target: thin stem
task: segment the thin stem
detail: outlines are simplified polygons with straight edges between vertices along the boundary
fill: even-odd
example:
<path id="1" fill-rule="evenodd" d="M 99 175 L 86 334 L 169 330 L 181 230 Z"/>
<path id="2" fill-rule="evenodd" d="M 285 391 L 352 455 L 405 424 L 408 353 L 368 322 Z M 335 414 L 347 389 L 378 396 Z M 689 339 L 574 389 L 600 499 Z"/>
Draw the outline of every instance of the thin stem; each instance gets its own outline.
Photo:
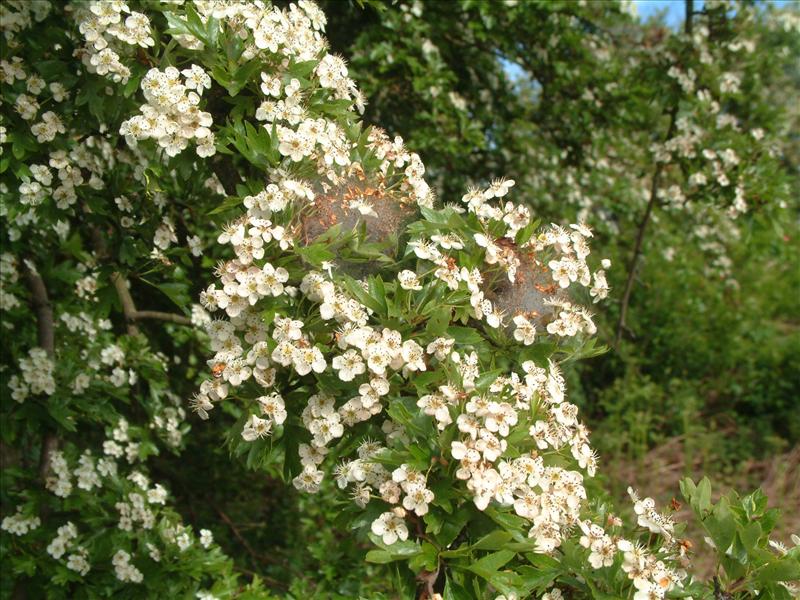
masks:
<path id="1" fill-rule="evenodd" d="M 229 527 L 236 538 L 250 555 L 258 562 L 264 562 L 264 558 L 257 553 L 255 551 L 249 543 L 246 538 L 243 537 L 236 526 L 226 514 L 219 507 L 215 507 L 216 511 L 222 519 Z"/>
<path id="2" fill-rule="evenodd" d="M 189 326 L 193 325 L 191 319 L 183 315 L 175 313 L 170 313 L 158 311 L 145 310 L 143 311 L 135 311 L 132 316 L 134 320 L 144 320 L 148 319 L 153 320 L 160 320 Z"/>
<path id="3" fill-rule="evenodd" d="M 270 564 L 279 565 L 292 571 L 298 576 L 298 571 L 291 567 L 285 559 L 280 559 L 276 557 L 267 556 L 257 553 L 248 541 L 241 533 L 236 525 L 224 511 L 218 506 L 212 505 L 215 510 L 230 529 L 233 534 L 236 538 L 243 546 L 250 556 L 257 562 L 263 564 Z"/>

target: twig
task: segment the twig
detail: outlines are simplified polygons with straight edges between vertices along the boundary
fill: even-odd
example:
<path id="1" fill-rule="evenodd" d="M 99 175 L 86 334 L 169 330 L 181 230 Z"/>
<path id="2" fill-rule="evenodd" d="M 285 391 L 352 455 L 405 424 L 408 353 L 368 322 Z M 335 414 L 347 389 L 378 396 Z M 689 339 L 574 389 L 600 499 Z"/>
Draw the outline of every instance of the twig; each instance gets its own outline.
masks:
<path id="1" fill-rule="evenodd" d="M 441 566 L 439 565 L 434 572 L 423 571 L 417 576 L 417 580 L 424 585 L 424 587 L 419 596 L 419 600 L 433 600 L 436 594 L 435 589 L 435 583 L 439 577 Z"/>
<path id="2" fill-rule="evenodd" d="M 286 560 L 258 554 L 240 532 L 238 528 L 226 514 L 217 506 L 212 505 L 221 518 L 228 526 L 236 538 L 244 547 L 253 559 L 262 564 L 269 564 L 278 565 L 290 571 L 297 577 L 304 577 L 304 574 L 294 567 Z M 264 576 L 260 575 L 258 576 L 264 578 Z"/>
<path id="3" fill-rule="evenodd" d="M 278 580 L 272 577 L 263 574 L 259 574 L 254 571 L 240 566 L 234 565 L 234 570 L 240 572 L 249 576 L 252 578 L 258 578 L 272 585 L 277 586 L 285 590 L 289 587 L 287 583 Z"/>
<path id="4" fill-rule="evenodd" d="M 266 563 L 281 564 L 281 562 L 259 554 L 255 551 L 246 539 L 239 531 L 237 527 L 220 507 L 214 506 L 215 510 L 230 529 L 239 542 L 243 545 L 246 551 L 250 554 L 252 558 L 261 563 Z"/>
<path id="5" fill-rule="evenodd" d="M 52 306 L 43 280 L 33 264 L 26 264 L 25 268 L 27 280 L 37 318 L 37 325 L 38 333 L 37 338 L 38 344 L 47 354 L 51 360 L 55 360 L 54 320 Z M 45 482 L 50 470 L 52 452 L 58 449 L 59 440 L 55 432 L 49 431 L 44 433 L 41 446 L 38 472 L 41 480 Z"/>
<path id="6" fill-rule="evenodd" d="M 111 276 L 111 280 L 114 286 L 121 304 L 129 335 L 137 335 L 141 332 L 135 322 L 141 320 L 158 320 L 191 326 L 191 319 L 183 315 L 158 311 L 147 310 L 143 311 L 138 311 L 128 288 L 128 281 L 116 270 Z M 108 252 L 104 239 L 97 228 L 92 228 L 91 233 L 97 256 L 103 258 L 107 256 Z"/>

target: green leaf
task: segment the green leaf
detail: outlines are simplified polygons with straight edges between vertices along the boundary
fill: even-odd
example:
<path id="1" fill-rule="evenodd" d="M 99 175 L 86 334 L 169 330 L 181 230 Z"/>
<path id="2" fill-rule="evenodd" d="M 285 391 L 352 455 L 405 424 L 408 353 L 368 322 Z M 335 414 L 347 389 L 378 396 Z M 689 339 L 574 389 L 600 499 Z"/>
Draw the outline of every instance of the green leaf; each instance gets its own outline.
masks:
<path id="1" fill-rule="evenodd" d="M 537 228 L 539 226 L 540 220 L 536 219 L 538 220 L 533 220 L 526 226 L 518 231 L 515 237 L 515 243 L 520 246 L 524 244 L 529 241 L 533 233 Z"/>
<path id="2" fill-rule="evenodd" d="M 483 512 L 488 516 L 505 530 L 511 532 L 512 534 L 521 532 L 527 523 L 525 519 L 514 514 L 506 512 L 501 512 L 490 506 Z M 522 539 L 528 539 L 526 536 Z"/>
<path id="3" fill-rule="evenodd" d="M 762 534 L 761 525 L 757 522 L 751 522 L 739 530 L 739 537 L 745 549 L 749 552 L 756 547 L 758 541 Z"/>
<path id="4" fill-rule="evenodd" d="M 418 554 L 422 551 L 420 546 L 417 542 L 410 540 L 403 541 L 399 540 L 390 545 L 385 545 L 380 537 L 370 532 L 369 536 L 375 545 L 380 547 L 380 550 L 376 550 L 370 551 L 377 553 L 370 556 L 369 552 L 366 559 L 370 562 L 390 562 L 407 559 Z M 385 555 L 380 553 L 385 551 Z"/>
<path id="5" fill-rule="evenodd" d="M 242 204 L 242 199 L 236 196 L 227 198 L 217 206 L 205 214 L 209 216 L 220 213 L 240 207 Z"/>
<path id="6" fill-rule="evenodd" d="M 436 540 L 442 547 L 446 547 L 454 542 L 471 518 L 471 512 L 469 508 L 463 506 L 445 519 L 440 533 L 436 536 Z"/>
<path id="7" fill-rule="evenodd" d="M 484 557 L 470 565 L 468 569 L 486 580 L 490 580 L 498 570 L 514 558 L 515 553 L 508 550 L 502 550 Z"/>
<path id="8" fill-rule="evenodd" d="M 516 573 L 512 571 L 503 571 L 495 573 L 491 578 L 490 582 L 494 588 L 507 596 L 518 597 L 524 580 Z"/>
<path id="9" fill-rule="evenodd" d="M 231 80 L 226 88 L 231 96 L 235 97 L 250 81 L 254 81 L 256 75 L 262 68 L 260 61 L 253 60 L 248 62 L 231 74 Z"/>
<path id="10" fill-rule="evenodd" d="M 384 564 L 392 562 L 397 559 L 393 558 L 391 554 L 384 550 L 370 550 L 366 555 L 365 559 L 367 562 L 379 564 Z"/>
<path id="11" fill-rule="evenodd" d="M 316 60 L 310 60 L 308 61 L 296 62 L 290 65 L 287 74 L 290 78 L 307 78 L 311 74 L 318 63 Z"/>
<path id="12" fill-rule="evenodd" d="M 514 570 L 521 576 L 523 585 L 527 594 L 530 594 L 533 590 L 542 591 L 546 588 L 550 587 L 552 583 L 558 575 L 558 570 L 553 568 L 544 570 L 539 568 L 535 568 L 528 566 L 522 566 Z"/>
<path id="13" fill-rule="evenodd" d="M 446 332 L 448 336 L 454 339 L 457 344 L 472 345 L 483 343 L 485 340 L 475 328 L 456 326 L 452 326 L 447 328 Z"/>
<path id="14" fill-rule="evenodd" d="M 164 31 L 174 36 L 177 35 L 193 35 L 188 26 L 187 20 L 171 12 L 164 12 L 163 14 L 167 21 L 168 27 Z"/>
<path id="15" fill-rule="evenodd" d="M 432 572 L 436 569 L 438 562 L 438 553 L 436 547 L 428 542 L 423 542 L 421 546 L 421 552 L 413 556 L 409 561 L 409 566 L 413 571 L 418 572 L 425 570 Z"/>
<path id="16" fill-rule="evenodd" d="M 421 207 L 420 210 L 425 220 L 430 224 L 435 225 L 443 229 L 449 230 L 456 229 L 467 229 L 467 224 L 461 216 L 450 207 L 438 210 L 425 207 Z"/>
<path id="17" fill-rule="evenodd" d="M 131 77 L 123 87 L 123 95 L 128 98 L 135 93 L 138 88 L 140 83 L 140 79 L 136 77 Z"/>
<path id="18" fill-rule="evenodd" d="M 768 498 L 760 488 L 741 499 L 741 505 L 745 512 L 746 516 L 750 519 L 762 515 L 767 506 Z"/>
<path id="19" fill-rule="evenodd" d="M 388 312 L 386 298 L 386 294 L 383 279 L 379 276 L 371 276 L 368 281 L 369 292 L 372 298 L 382 307 L 381 314 L 385 314 Z"/>
<path id="20" fill-rule="evenodd" d="M 481 374 L 475 381 L 475 388 L 480 391 L 484 391 L 486 389 L 503 373 L 503 369 L 492 369 L 494 370 L 487 371 Z"/>
<path id="21" fill-rule="evenodd" d="M 189 294 L 187 283 L 173 282 L 166 282 L 168 283 L 157 284 L 156 287 L 172 300 L 175 305 L 182 309 L 187 308 L 191 303 L 191 298 Z"/>
<path id="22" fill-rule="evenodd" d="M 350 294 L 363 305 L 380 314 L 382 313 L 383 305 L 374 299 L 370 294 L 365 291 L 357 281 L 349 277 L 342 279 L 345 286 Z M 296 252 L 300 252 L 300 248 L 296 248 Z"/>
<path id="23" fill-rule="evenodd" d="M 329 249 L 327 244 L 315 243 L 307 246 L 296 246 L 295 249 L 296 253 L 305 261 L 316 267 L 321 268 L 323 261 L 329 261 L 335 258 L 335 254 Z"/>
<path id="24" fill-rule="evenodd" d="M 700 482 L 697 488 L 697 495 L 696 500 L 699 512 L 704 512 L 710 509 L 711 505 L 711 483 L 708 477 L 704 477 Z"/>
<path id="25" fill-rule="evenodd" d="M 512 539 L 512 535 L 508 532 L 503 530 L 495 530 L 482 538 L 470 547 L 475 550 L 500 550 Z"/>
<path id="26" fill-rule="evenodd" d="M 446 580 L 443 596 L 443 600 L 473 600 L 474 596 L 470 594 L 468 590 L 448 576 Z"/>
<path id="27" fill-rule="evenodd" d="M 703 525 L 709 533 L 719 552 L 725 553 L 733 542 L 737 527 L 736 522 L 729 508 L 727 499 L 723 497 L 720 501 L 714 508 L 711 514 L 703 521 Z"/>
<path id="28" fill-rule="evenodd" d="M 429 534 L 435 535 L 440 532 L 444 523 L 441 512 L 436 510 L 431 510 L 423 516 L 423 520 L 426 524 L 426 532 Z"/>
<path id="29" fill-rule="evenodd" d="M 48 412 L 53 419 L 59 423 L 59 425 L 67 431 L 73 432 L 77 429 L 76 424 L 75 413 L 62 401 L 53 398 L 49 398 L 47 404 Z"/>
<path id="30" fill-rule="evenodd" d="M 416 413 L 412 413 L 410 408 L 404 403 L 403 399 L 399 399 L 390 403 L 387 413 L 394 421 L 407 429 L 409 433 L 420 438 L 426 435 L 426 430 L 421 425 L 416 422 L 415 418 L 419 411 L 415 405 L 413 409 Z M 419 465 L 420 468 L 426 468 L 428 464 Z M 414 401 L 409 399 L 409 405 Z M 414 449 L 418 452 L 420 449 Z M 411 452 L 411 447 L 408 451 Z"/>
<path id="31" fill-rule="evenodd" d="M 783 581 L 790 581 L 800 579 L 800 562 L 797 558 L 785 557 L 773 561 L 768 564 L 760 571 L 756 577 L 757 581 L 762 584 L 770 584 Z"/>
<path id="32" fill-rule="evenodd" d="M 452 309 L 448 306 L 444 306 L 436 309 L 428 319 L 426 326 L 426 333 L 433 337 L 439 337 L 445 333 L 450 322 Z"/>

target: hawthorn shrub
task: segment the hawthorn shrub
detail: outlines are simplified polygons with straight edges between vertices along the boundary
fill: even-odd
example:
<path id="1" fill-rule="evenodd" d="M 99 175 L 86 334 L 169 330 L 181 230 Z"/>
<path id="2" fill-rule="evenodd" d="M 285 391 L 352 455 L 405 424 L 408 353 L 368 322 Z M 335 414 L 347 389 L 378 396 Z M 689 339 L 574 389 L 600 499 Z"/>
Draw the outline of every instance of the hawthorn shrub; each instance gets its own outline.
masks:
<path id="1" fill-rule="evenodd" d="M 328 35 L 333 49 L 348 58 L 351 73 L 369 99 L 364 117 L 402 135 L 425 161 L 429 180 L 444 198 L 460 197 L 463 188 L 502 172 L 516 181 L 515 193 L 543 221 L 590 220 L 596 241 L 615 265 L 607 274 L 614 298 L 596 317 L 599 339 L 617 351 L 567 369 L 573 397 L 589 422 L 613 432 L 595 438 L 607 459 L 618 445 L 637 450 L 641 445 L 615 428 L 614 411 L 603 410 L 604 398 L 645 393 L 652 383 L 666 390 L 676 378 L 696 399 L 690 416 L 680 394 L 668 394 L 658 405 L 659 426 L 651 430 L 650 440 L 691 434 L 685 422 L 720 439 L 706 459 L 730 468 L 754 458 L 763 459 L 797 445 L 800 419 L 786 412 L 799 392 L 800 377 L 777 377 L 762 385 L 758 364 L 792 365 L 792 347 L 797 345 L 796 312 L 784 302 L 797 295 L 798 126 L 796 57 L 800 51 L 797 4 L 737 2 L 670 2 L 671 14 L 683 12 L 680 22 L 635 17 L 636 3 L 622 2 L 460 2 L 367 3 L 366 9 L 330 2 Z M 627 279 L 632 289 L 625 303 Z"/>
<path id="2" fill-rule="evenodd" d="M 3 6 L 2 255 L 3 360 L 2 589 L 3 597 L 125 597 L 268 598 L 271 594 L 257 572 L 243 570 L 214 543 L 214 523 L 195 524 L 194 496 L 181 516 L 160 473 L 197 464 L 186 448 L 191 412 L 257 478 L 270 471 L 304 494 L 338 487 L 339 524 L 370 547 L 365 562 L 398 567 L 388 591 L 396 598 L 655 598 L 758 594 L 781 599 L 797 593 L 800 550 L 770 543 L 777 516 L 760 493 L 712 502 L 710 482 L 684 482 L 683 492 L 719 553 L 720 575 L 711 584 L 694 578 L 684 526 L 629 489 L 635 520 L 625 524 L 592 480 L 602 465 L 566 388 L 561 366 L 601 352 L 590 306 L 608 297 L 607 262 L 591 256 L 589 225 L 542 223 L 525 204 L 514 202 L 514 179 L 490 179 L 465 191 L 459 202 L 442 203 L 426 182 L 424 162 L 399 139 L 360 121 L 365 102 L 342 59 L 327 51 L 325 14 L 309 0 L 279 7 L 266 2 L 8 2 Z M 218 513 L 251 555 L 257 555 L 222 510 Z"/>

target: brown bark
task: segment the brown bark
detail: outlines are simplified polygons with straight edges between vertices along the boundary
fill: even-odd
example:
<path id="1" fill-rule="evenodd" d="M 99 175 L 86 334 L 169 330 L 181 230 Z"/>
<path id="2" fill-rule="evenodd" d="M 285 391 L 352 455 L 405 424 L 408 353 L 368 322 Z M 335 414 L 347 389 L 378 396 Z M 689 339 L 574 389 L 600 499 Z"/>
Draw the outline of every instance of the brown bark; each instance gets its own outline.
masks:
<path id="1" fill-rule="evenodd" d="M 43 348 L 51 360 L 55 360 L 54 320 L 52 306 L 43 280 L 35 267 L 26 265 L 25 272 L 28 285 L 30 291 L 37 320 L 37 327 L 38 333 L 37 337 L 38 345 Z M 52 453 L 59 448 L 59 439 L 55 432 L 48 431 L 43 434 L 38 470 L 40 479 L 44 482 L 49 474 Z"/>

